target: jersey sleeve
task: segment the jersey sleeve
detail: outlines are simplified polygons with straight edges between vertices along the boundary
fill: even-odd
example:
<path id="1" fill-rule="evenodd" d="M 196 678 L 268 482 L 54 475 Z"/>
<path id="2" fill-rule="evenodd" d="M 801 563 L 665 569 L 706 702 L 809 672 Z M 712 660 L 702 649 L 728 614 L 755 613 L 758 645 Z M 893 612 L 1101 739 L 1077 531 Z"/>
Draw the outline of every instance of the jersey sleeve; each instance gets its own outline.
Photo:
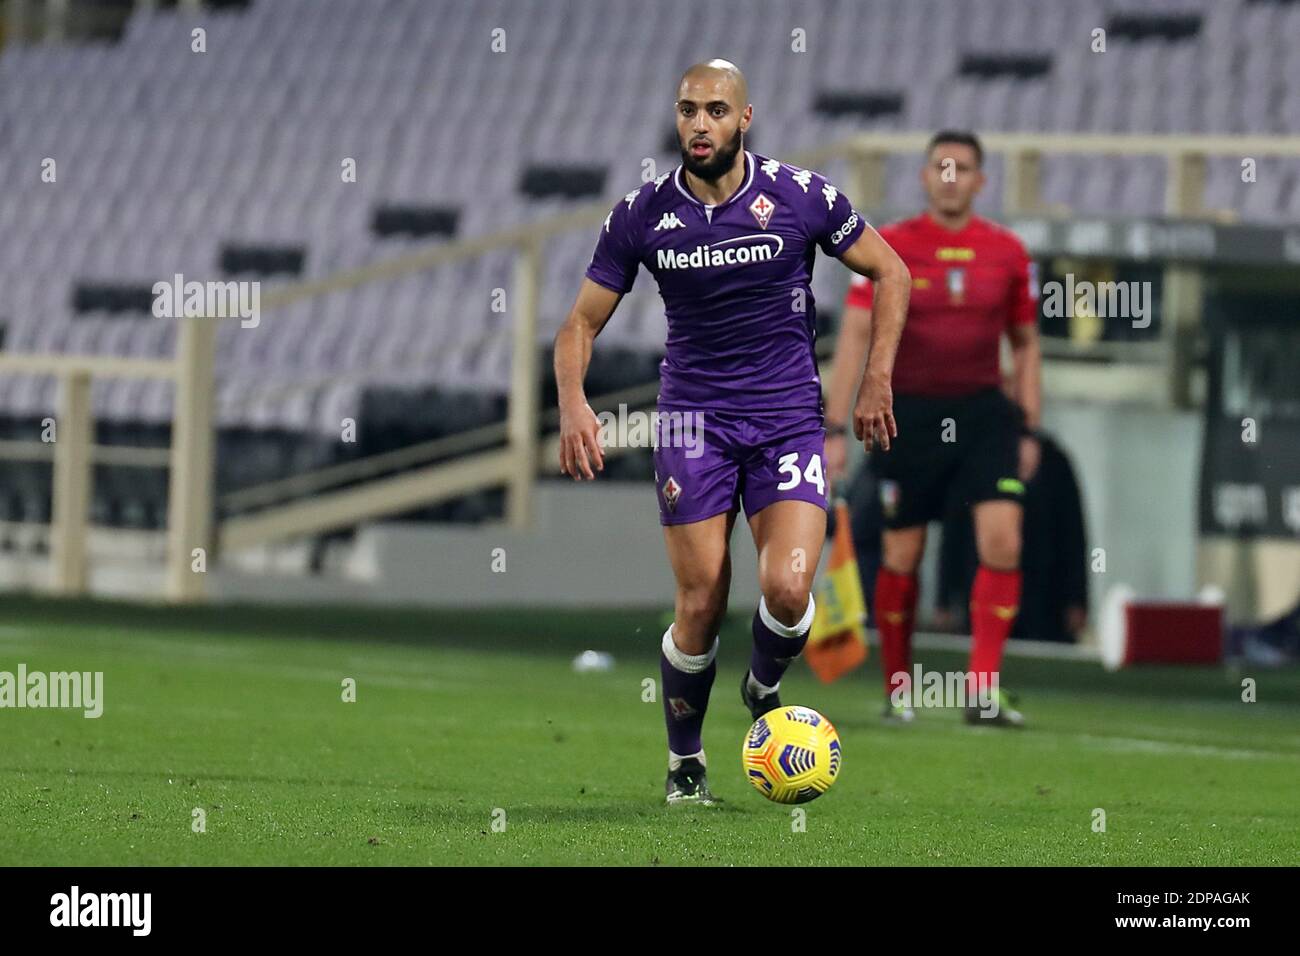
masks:
<path id="1" fill-rule="evenodd" d="M 1039 289 L 1037 265 L 1022 245 L 1017 244 L 1014 262 L 1007 314 L 1008 327 L 1019 325 L 1037 324 Z"/>
<path id="2" fill-rule="evenodd" d="M 874 297 L 874 284 L 867 277 L 854 273 L 850 281 L 844 304 L 845 307 L 855 307 L 868 310 L 872 308 Z"/>
<path id="3" fill-rule="evenodd" d="M 632 289 L 640 262 L 640 250 L 641 238 L 638 218 L 633 209 L 639 196 L 639 191 L 633 191 L 616 204 L 602 225 L 594 253 L 586 272 L 588 278 L 610 290 L 623 294 Z"/>
<path id="4" fill-rule="evenodd" d="M 867 224 L 865 218 L 856 211 L 846 196 L 832 184 L 819 175 L 813 174 L 806 194 L 807 218 L 811 239 L 829 256 L 839 257 L 852 246 L 865 229 Z"/>

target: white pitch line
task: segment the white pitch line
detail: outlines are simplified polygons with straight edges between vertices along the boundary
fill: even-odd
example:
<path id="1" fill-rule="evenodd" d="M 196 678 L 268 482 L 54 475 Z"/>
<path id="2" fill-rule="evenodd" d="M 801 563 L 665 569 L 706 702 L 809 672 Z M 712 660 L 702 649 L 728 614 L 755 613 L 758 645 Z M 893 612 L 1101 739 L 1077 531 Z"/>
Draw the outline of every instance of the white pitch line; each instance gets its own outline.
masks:
<path id="1" fill-rule="evenodd" d="M 1128 753 L 1144 753 L 1192 755 L 1228 759 L 1267 759 L 1300 760 L 1300 753 L 1292 753 L 1244 748 L 1230 748 L 1204 744 L 1186 744 L 1147 738 L 1101 736 L 1088 734 L 1060 734 L 1106 750 Z"/>
<path id="2" fill-rule="evenodd" d="M 1004 645 L 1004 656 L 1044 659 L 1057 659 L 1100 662 L 1100 650 L 1093 646 L 1058 642 L 1012 639 L 1008 639 Z M 913 638 L 913 646 L 917 648 L 959 652 L 969 652 L 971 638 L 966 635 L 957 635 L 926 632 L 917 632 Z M 869 641 L 874 647 L 879 645 L 878 637 L 873 633 L 869 633 Z"/>

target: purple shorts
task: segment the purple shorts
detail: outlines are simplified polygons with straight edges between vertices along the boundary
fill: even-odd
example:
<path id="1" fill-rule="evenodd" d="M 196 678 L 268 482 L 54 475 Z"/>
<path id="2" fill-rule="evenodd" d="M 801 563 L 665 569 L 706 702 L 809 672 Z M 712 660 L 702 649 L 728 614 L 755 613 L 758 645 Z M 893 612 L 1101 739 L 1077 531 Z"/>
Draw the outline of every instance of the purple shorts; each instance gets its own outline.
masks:
<path id="1" fill-rule="evenodd" d="M 720 411 L 660 408 L 654 455 L 655 477 L 662 525 L 694 523 L 743 506 L 747 519 L 777 500 L 801 500 L 827 508 L 826 485 L 824 474 L 824 432 L 820 410 L 791 410 L 737 413 Z"/>

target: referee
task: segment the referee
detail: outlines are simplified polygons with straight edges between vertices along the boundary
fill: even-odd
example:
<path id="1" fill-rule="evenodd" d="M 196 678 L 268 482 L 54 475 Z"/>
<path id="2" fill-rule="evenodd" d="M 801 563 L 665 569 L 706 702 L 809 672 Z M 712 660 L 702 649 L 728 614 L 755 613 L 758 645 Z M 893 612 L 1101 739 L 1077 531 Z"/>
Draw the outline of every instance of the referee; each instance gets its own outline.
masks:
<path id="1" fill-rule="evenodd" d="M 969 670 L 974 687 L 998 687 L 996 705 L 981 710 L 968 692 L 965 719 L 985 725 L 1020 726 L 1024 721 L 997 684 L 1003 648 L 1018 611 L 1021 591 L 1021 528 L 1024 485 L 1037 469 L 1040 451 L 1033 434 L 1039 423 L 1041 403 L 1041 357 L 1037 327 L 1037 282 L 1027 250 L 1011 231 L 973 214 L 972 202 L 985 183 L 982 146 L 973 132 L 941 131 L 930 140 L 921 177 L 929 205 L 921 215 L 882 227 L 880 233 L 902 258 L 912 275 L 911 303 L 894 365 L 894 411 L 898 434 L 888 449 L 870 452 L 869 465 L 877 476 L 884 521 L 882 564 L 876 579 L 873 608 L 881 640 L 887 720 L 911 721 L 911 643 L 918 589 L 917 576 L 929 522 L 942 519 L 949 500 L 972 509 L 979 565 L 971 590 L 972 643 Z M 831 481 L 844 479 L 849 415 L 870 340 L 873 286 L 855 275 L 848 293 L 828 391 L 826 460 Z M 1014 364 L 1013 400 L 999 388 L 1002 336 L 1009 338 Z"/>

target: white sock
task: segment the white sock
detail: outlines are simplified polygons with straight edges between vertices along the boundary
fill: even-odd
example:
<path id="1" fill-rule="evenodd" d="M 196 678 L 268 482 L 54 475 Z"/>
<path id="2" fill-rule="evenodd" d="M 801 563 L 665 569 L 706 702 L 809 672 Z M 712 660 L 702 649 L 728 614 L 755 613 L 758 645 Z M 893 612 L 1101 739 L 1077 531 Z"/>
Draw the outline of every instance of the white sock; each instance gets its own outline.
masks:
<path id="1" fill-rule="evenodd" d="M 780 682 L 770 687 L 757 681 L 751 671 L 747 676 L 747 690 L 752 697 L 759 698 L 765 697 L 777 692 Z"/>
<path id="2" fill-rule="evenodd" d="M 808 604 L 800 620 L 791 626 L 784 625 L 773 616 L 766 605 L 765 597 L 761 596 L 758 611 L 763 624 L 775 634 L 788 638 L 802 637 L 810 629 L 815 612 L 815 602 L 810 592 Z M 747 676 L 747 691 L 752 697 L 761 698 L 777 692 L 781 681 L 770 687 L 757 681 L 751 671 Z"/>
<path id="3" fill-rule="evenodd" d="M 810 592 L 808 604 L 801 619 L 792 626 L 784 625 L 772 615 L 766 604 L 765 597 L 760 597 L 759 614 L 764 625 L 775 634 L 784 637 L 801 637 L 809 631 L 815 614 L 815 600 Z"/>
<path id="4" fill-rule="evenodd" d="M 715 640 L 708 651 L 699 655 L 690 655 L 686 654 L 676 647 L 673 635 L 673 625 L 670 624 L 663 636 L 661 643 L 662 652 L 672 666 L 679 671 L 684 673 L 693 674 L 702 672 L 714 661 L 720 642 L 720 636 L 715 636 Z"/>
<path id="5" fill-rule="evenodd" d="M 701 750 L 694 754 L 686 755 L 678 755 L 669 750 L 669 771 L 672 772 L 678 770 L 685 759 L 698 759 L 702 765 L 707 766 L 704 750 Z"/>

